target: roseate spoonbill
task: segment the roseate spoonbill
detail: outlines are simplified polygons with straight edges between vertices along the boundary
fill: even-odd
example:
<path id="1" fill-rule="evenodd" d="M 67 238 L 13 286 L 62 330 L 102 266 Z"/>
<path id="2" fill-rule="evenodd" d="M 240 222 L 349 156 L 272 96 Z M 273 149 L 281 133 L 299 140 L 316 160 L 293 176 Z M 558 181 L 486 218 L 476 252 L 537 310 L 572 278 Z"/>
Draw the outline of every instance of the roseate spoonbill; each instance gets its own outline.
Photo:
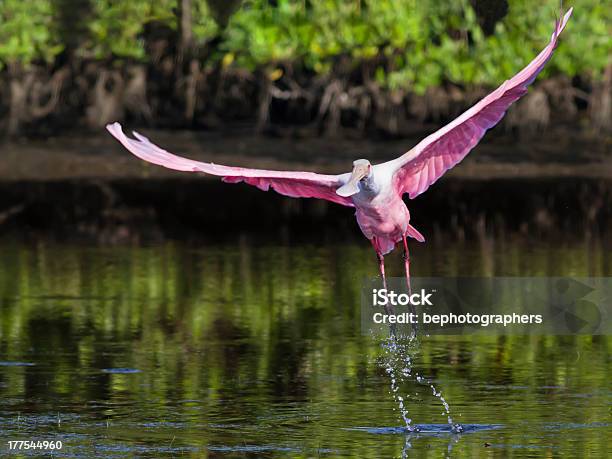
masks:
<path id="1" fill-rule="evenodd" d="M 375 165 L 364 159 L 354 160 L 352 172 L 338 175 L 325 175 L 309 172 L 276 171 L 227 166 L 196 161 L 174 155 L 151 143 L 146 137 L 134 132 L 135 139 L 127 138 L 119 123 L 109 124 L 106 129 L 134 155 L 144 160 L 164 167 L 181 171 L 199 172 L 222 177 L 223 181 L 230 183 L 244 182 L 265 191 L 271 188 L 283 195 L 294 197 L 306 197 L 323 199 L 356 209 L 356 219 L 363 233 L 370 241 L 378 257 L 380 273 L 385 287 L 384 255 L 392 251 L 398 242 L 403 241 L 406 279 L 410 289 L 408 236 L 424 243 L 424 237 L 410 223 L 410 213 L 402 198 L 406 192 L 411 200 L 421 194 L 447 171 L 463 159 L 489 129 L 498 123 L 511 104 L 526 93 L 528 85 L 532 83 L 551 56 L 557 44 L 558 37 L 572 14 L 571 8 L 561 20 L 557 21 L 550 42 L 524 69 L 450 123 L 427 137 L 403 155 L 390 161 Z"/>

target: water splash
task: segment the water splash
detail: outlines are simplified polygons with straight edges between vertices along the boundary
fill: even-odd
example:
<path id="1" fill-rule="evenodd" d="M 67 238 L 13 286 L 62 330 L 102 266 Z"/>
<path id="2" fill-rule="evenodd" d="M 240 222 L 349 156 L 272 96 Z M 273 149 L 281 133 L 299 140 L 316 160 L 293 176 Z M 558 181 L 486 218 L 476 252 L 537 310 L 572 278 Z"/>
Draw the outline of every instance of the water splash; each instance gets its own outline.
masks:
<path id="1" fill-rule="evenodd" d="M 450 406 L 442 394 L 431 381 L 421 375 L 413 369 L 413 365 L 412 356 L 415 352 L 418 346 L 418 337 L 414 334 L 401 338 L 392 334 L 381 343 L 384 351 L 383 358 L 383 363 L 386 373 L 390 379 L 391 394 L 399 409 L 400 415 L 405 424 L 406 428 L 409 432 L 418 432 L 418 427 L 414 426 L 405 401 L 410 397 L 409 393 L 404 396 L 400 393 L 400 385 L 407 381 L 414 380 L 419 384 L 430 388 L 433 395 L 439 399 L 444 409 L 444 415 L 452 433 L 459 433 L 463 432 L 463 428 L 460 423 L 455 423 L 452 417 Z"/>
<path id="2" fill-rule="evenodd" d="M 382 343 L 384 352 L 383 363 L 386 372 L 390 379 L 391 394 L 399 408 L 400 415 L 404 422 L 407 430 L 414 433 L 417 429 L 412 424 L 412 420 L 409 416 L 408 410 L 404 402 L 404 398 L 399 392 L 399 388 L 400 384 L 410 377 L 412 369 L 410 355 L 403 350 L 405 344 L 399 343 L 393 334 Z M 406 398 L 410 397 L 407 393 Z"/>

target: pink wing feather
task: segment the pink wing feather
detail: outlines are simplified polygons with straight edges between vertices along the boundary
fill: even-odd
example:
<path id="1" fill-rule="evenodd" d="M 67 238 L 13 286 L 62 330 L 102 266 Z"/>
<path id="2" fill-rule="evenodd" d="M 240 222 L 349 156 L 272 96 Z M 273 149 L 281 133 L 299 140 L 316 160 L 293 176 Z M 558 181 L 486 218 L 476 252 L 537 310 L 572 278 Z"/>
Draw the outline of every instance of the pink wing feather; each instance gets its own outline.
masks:
<path id="1" fill-rule="evenodd" d="M 223 177 L 223 181 L 230 183 L 238 183 L 243 181 L 260 189 L 266 191 L 271 187 L 280 194 L 292 197 L 309 197 L 323 199 L 346 206 L 353 206 L 352 201 L 336 194 L 336 189 L 343 184 L 340 175 L 325 175 L 309 172 L 275 171 L 234 167 L 196 161 L 175 155 L 164 150 L 150 142 L 146 137 L 134 132 L 135 139 L 128 138 L 124 133 L 119 123 L 107 124 L 107 130 L 126 148 L 136 156 L 148 162 L 172 169 L 181 171 L 200 172 Z"/>
<path id="2" fill-rule="evenodd" d="M 557 22 L 550 42 L 532 62 L 511 79 L 507 81 L 452 122 L 423 140 L 411 150 L 395 160 L 384 163 L 394 170 L 394 185 L 400 194 L 407 193 L 411 199 L 422 193 L 448 170 L 461 161 L 480 140 L 488 129 L 496 125 L 501 119 L 511 104 L 527 92 L 527 86 L 533 82 L 551 56 L 557 44 L 557 40 L 572 13 L 571 7 L 561 21 Z"/>

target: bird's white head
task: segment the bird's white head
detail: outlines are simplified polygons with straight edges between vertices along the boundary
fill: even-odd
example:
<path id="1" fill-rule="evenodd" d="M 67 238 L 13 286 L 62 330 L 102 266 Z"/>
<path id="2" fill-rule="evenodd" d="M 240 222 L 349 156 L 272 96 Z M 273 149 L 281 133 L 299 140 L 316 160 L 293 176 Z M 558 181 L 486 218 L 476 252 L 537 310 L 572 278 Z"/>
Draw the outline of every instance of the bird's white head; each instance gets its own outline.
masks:
<path id="1" fill-rule="evenodd" d="M 353 162 L 353 169 L 350 177 L 345 184 L 336 190 L 337 194 L 344 197 L 348 197 L 360 192 L 359 182 L 366 179 L 372 174 L 372 165 L 367 159 L 359 159 Z"/>

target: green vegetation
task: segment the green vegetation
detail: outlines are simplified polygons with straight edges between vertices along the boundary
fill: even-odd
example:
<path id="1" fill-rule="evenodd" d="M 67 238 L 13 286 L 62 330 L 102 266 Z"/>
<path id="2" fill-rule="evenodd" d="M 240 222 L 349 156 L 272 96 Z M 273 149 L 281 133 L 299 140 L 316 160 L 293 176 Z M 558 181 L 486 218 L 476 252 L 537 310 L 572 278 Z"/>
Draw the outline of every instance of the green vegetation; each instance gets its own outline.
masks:
<path id="1" fill-rule="evenodd" d="M 19 62 L 27 64 L 37 59 L 49 61 L 55 57 L 62 49 L 53 33 L 52 9 L 50 0 L 38 0 L 31 2 L 23 2 L 19 0 L 3 0 L 0 4 L 0 61 L 3 65 L 12 64 Z"/>
<path id="2" fill-rule="evenodd" d="M 394 88 L 410 88 L 418 93 L 447 81 L 460 84 L 495 85 L 526 63 L 547 41 L 555 18 L 559 13 L 559 2 L 555 0 L 538 4 L 524 0 L 510 0 L 506 16 L 495 22 L 491 34 L 486 35 L 481 27 L 482 11 L 479 17 L 469 0 L 450 2 L 435 0 L 306 0 L 246 0 L 239 9 L 223 11 L 223 2 L 193 0 L 190 2 L 193 45 L 197 50 L 216 37 L 214 50 L 206 55 L 206 66 L 230 66 L 252 70 L 265 68 L 273 79 L 280 77 L 288 65 L 318 74 L 329 74 L 339 56 L 349 56 L 355 69 L 363 65 L 367 74 L 383 86 Z M 0 67 L 17 63 L 26 65 L 38 61 L 52 62 L 69 44 L 62 31 L 62 19 L 75 3 L 82 9 L 80 39 L 76 50 L 79 56 L 98 59 L 126 58 L 144 61 L 148 59 L 143 31 L 148 23 L 162 24 L 174 30 L 178 30 L 177 0 L 90 1 L 74 0 L 3 0 L 0 4 Z M 572 2 L 575 12 L 560 50 L 547 69 L 549 73 L 600 75 L 612 56 L 612 8 L 602 0 L 577 0 Z"/>

